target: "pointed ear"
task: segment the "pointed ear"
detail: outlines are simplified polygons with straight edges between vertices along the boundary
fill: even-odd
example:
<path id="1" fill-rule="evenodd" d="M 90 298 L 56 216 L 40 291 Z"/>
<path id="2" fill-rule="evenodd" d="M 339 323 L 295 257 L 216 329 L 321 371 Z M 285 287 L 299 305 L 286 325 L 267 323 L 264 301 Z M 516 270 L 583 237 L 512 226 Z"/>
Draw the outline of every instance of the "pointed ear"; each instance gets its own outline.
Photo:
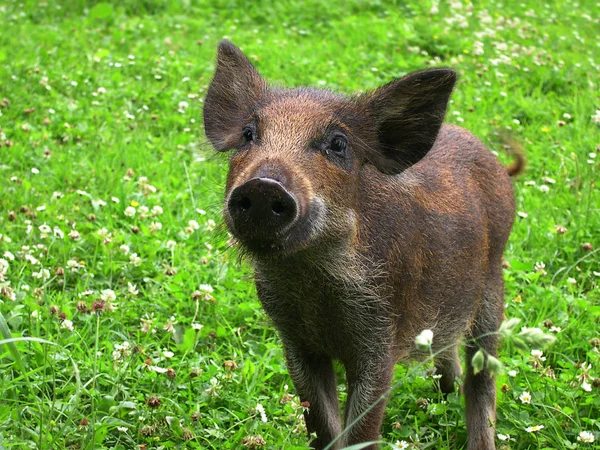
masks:
<path id="1" fill-rule="evenodd" d="M 224 151 L 232 148 L 240 142 L 244 122 L 252 110 L 266 92 L 268 86 L 245 55 L 231 42 L 224 40 L 219 44 L 216 71 L 207 92 L 204 107 L 204 125 L 206 135 L 217 151 Z"/>
<path id="2" fill-rule="evenodd" d="M 368 158 L 381 172 L 395 174 L 414 164 L 424 157 L 434 144 L 444 118 L 449 98 L 457 78 L 456 72 L 448 68 L 438 68 L 412 73 L 391 82 L 358 99 L 367 109 L 370 115 L 374 119 L 380 145 Z"/>

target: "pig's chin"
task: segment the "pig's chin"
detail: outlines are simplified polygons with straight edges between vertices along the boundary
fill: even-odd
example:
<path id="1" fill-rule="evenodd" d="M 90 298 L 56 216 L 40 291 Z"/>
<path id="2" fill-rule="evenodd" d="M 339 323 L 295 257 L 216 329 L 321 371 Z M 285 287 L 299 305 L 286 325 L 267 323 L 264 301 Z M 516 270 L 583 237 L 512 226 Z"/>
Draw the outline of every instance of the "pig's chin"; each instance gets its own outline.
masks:
<path id="1" fill-rule="evenodd" d="M 235 229 L 231 230 L 238 241 L 242 251 L 253 257 L 272 257 L 289 255 L 311 246 L 313 239 L 313 231 L 310 226 L 304 227 L 302 223 L 298 223 L 284 233 L 273 236 L 269 236 L 258 233 L 239 233 Z"/>
<path id="2" fill-rule="evenodd" d="M 247 254 L 251 257 L 274 257 L 291 255 L 316 245 L 318 238 L 322 231 L 322 227 L 324 211 L 322 207 L 321 203 L 313 203 L 306 213 L 298 218 L 292 226 L 282 232 L 273 234 L 262 233 L 260 229 L 236 229 L 235 225 L 231 222 L 230 218 L 226 216 L 226 222 L 230 231 L 238 242 L 242 252 Z"/>

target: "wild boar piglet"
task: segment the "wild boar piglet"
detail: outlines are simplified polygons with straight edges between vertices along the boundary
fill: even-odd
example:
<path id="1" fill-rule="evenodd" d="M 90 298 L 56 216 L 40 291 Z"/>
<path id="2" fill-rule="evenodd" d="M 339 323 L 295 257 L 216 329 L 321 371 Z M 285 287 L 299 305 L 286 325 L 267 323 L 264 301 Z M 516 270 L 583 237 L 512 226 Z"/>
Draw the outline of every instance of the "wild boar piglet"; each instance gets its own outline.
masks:
<path id="1" fill-rule="evenodd" d="M 475 375 L 469 361 L 480 347 L 488 355 L 496 355 L 498 329 L 503 317 L 502 255 L 513 222 L 514 200 L 510 176 L 523 168 L 521 159 L 508 169 L 471 133 L 453 125 L 442 125 L 448 102 L 457 77 L 451 68 L 436 68 L 410 73 L 371 92 L 350 97 L 311 87 L 284 89 L 269 86 L 238 47 L 224 40 L 219 46 L 216 71 L 205 98 L 204 119 L 206 136 L 217 151 L 231 151 L 224 203 L 225 223 L 254 268 L 258 297 L 281 337 L 290 374 L 301 401 L 310 404 L 305 416 L 308 432 L 316 432 L 313 449 L 334 448 L 378 440 L 386 403 L 379 398 L 388 392 L 395 362 L 430 354 L 416 349 L 415 337 L 426 328 L 433 331 L 432 349 L 442 392 L 453 392 L 462 370 L 456 345 L 465 336 L 467 368 L 463 388 L 466 399 L 468 450 L 494 449 L 495 380 L 486 369 Z M 345 369 L 348 392 L 344 415 L 347 429 L 342 432 L 333 360 L 340 360 Z"/>

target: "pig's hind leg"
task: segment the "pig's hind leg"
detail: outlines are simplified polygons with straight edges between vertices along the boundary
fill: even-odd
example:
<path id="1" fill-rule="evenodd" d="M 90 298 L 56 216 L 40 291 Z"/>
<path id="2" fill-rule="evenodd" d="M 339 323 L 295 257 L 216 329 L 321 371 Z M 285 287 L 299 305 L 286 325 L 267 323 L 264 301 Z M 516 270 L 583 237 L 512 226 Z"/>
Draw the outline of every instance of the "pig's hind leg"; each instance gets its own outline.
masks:
<path id="1" fill-rule="evenodd" d="M 496 416 L 496 396 L 495 379 L 486 368 L 475 375 L 471 362 L 474 355 L 479 349 L 483 350 L 487 363 L 487 354 L 496 357 L 499 337 L 497 331 L 503 319 L 504 299 L 504 284 L 500 262 L 490 266 L 483 295 L 481 308 L 476 315 L 470 330 L 470 335 L 466 343 L 467 370 L 464 386 L 464 390 L 466 401 L 466 412 L 468 439 L 467 450 L 495 450 L 494 431 Z"/>
<path id="2" fill-rule="evenodd" d="M 456 379 L 461 377 L 462 372 L 460 358 L 458 352 L 458 345 L 454 345 L 435 356 L 435 362 L 436 374 L 442 376 L 438 381 L 441 392 L 445 394 L 453 393 L 455 391 Z"/>

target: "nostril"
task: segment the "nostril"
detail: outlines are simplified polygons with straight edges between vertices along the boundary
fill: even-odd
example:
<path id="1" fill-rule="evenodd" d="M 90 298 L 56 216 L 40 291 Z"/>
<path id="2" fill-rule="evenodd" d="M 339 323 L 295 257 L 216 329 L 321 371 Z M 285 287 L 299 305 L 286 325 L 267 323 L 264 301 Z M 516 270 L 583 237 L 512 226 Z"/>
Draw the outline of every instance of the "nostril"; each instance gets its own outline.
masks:
<path id="1" fill-rule="evenodd" d="M 282 215 L 285 211 L 286 207 L 285 206 L 282 202 L 278 201 L 274 201 L 271 206 L 271 208 L 274 214 L 278 215 Z"/>
<path id="2" fill-rule="evenodd" d="M 247 197 L 243 197 L 238 201 L 238 205 L 242 211 L 247 211 L 251 208 L 252 204 L 251 200 Z"/>

